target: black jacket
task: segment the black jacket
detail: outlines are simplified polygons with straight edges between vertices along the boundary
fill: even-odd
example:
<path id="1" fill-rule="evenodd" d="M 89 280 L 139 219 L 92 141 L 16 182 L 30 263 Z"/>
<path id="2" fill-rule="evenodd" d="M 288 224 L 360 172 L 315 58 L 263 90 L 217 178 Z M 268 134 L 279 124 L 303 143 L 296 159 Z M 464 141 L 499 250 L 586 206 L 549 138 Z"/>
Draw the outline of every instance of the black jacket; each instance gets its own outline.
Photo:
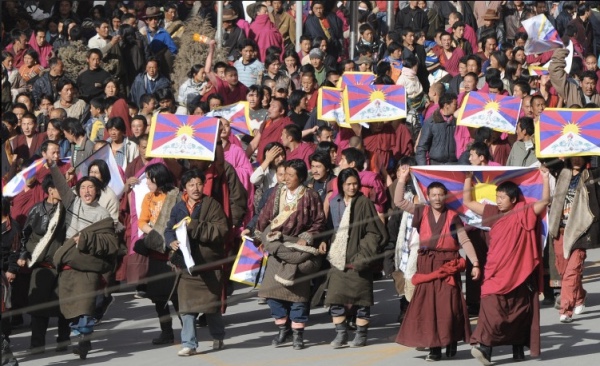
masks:
<path id="1" fill-rule="evenodd" d="M 1 244 L 2 266 L 2 271 L 16 274 L 19 272 L 19 268 L 16 262 L 19 256 L 20 234 L 21 230 L 19 224 L 10 217 L 5 223 L 2 223 L 1 234 L 2 232 Z"/>
<path id="2" fill-rule="evenodd" d="M 411 9 L 409 5 L 396 13 L 395 21 L 394 30 L 401 31 L 402 29 L 410 27 L 415 32 L 420 30 L 427 34 L 429 28 L 429 24 L 427 15 L 421 8 Z"/>

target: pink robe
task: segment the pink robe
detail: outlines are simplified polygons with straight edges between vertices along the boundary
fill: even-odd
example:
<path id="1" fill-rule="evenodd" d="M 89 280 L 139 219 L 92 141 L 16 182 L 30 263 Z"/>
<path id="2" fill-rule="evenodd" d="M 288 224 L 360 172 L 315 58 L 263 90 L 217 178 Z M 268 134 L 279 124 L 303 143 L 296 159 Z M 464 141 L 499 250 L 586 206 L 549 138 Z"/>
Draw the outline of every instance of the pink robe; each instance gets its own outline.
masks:
<path id="1" fill-rule="evenodd" d="M 253 168 L 243 149 L 232 141 L 224 150 L 225 161 L 232 165 L 236 172 L 238 177 L 248 194 L 248 208 L 246 216 L 244 218 L 242 226 L 245 226 L 250 220 L 254 212 L 254 185 L 251 183 L 250 178 L 253 172 Z M 240 141 L 235 137 L 230 137 L 229 141 L 236 140 Z"/>
<path id="2" fill-rule="evenodd" d="M 38 53 L 39 57 L 39 64 L 44 68 L 48 68 L 48 62 L 51 57 L 53 50 L 53 46 L 48 43 L 45 40 L 44 43 L 40 48 L 37 44 L 36 37 L 36 32 L 34 31 L 31 36 L 29 42 L 29 46 Z"/>
<path id="3" fill-rule="evenodd" d="M 293 159 L 299 159 L 304 161 L 308 169 L 310 169 L 310 162 L 309 158 L 311 154 L 313 154 L 316 148 L 314 144 L 310 143 L 303 142 L 292 151 L 286 150 L 286 161 L 289 161 Z"/>
<path id="4" fill-rule="evenodd" d="M 249 38 L 253 39 L 258 45 L 259 56 L 258 57 L 261 62 L 265 61 L 267 49 L 271 46 L 276 46 L 283 50 L 284 50 L 283 39 L 278 29 L 271 21 L 268 14 L 261 14 L 256 17 L 254 21 L 250 25 Z"/>

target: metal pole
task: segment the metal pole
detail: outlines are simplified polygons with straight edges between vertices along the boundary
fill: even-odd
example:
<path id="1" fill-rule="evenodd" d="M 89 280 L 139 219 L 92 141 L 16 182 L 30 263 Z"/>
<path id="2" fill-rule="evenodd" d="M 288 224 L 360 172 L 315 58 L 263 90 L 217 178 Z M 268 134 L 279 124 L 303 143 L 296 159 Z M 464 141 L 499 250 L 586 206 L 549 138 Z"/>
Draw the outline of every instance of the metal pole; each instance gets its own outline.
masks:
<path id="1" fill-rule="evenodd" d="M 394 23 L 394 2 L 392 1 L 388 1 L 387 4 L 387 8 L 386 21 L 388 28 L 388 30 L 392 30 Z"/>
<path id="2" fill-rule="evenodd" d="M 297 52 L 299 52 L 301 48 L 300 41 L 301 35 L 302 37 L 303 27 L 303 1 L 300 0 L 295 2 L 295 15 L 296 29 L 296 33 L 295 48 Z"/>
<path id="3" fill-rule="evenodd" d="M 219 50 L 222 46 L 222 37 L 223 21 L 222 16 L 223 18 L 223 1 L 217 1 L 217 29 L 215 35 L 216 45 Z"/>
<path id="4" fill-rule="evenodd" d="M 350 49 L 349 51 L 350 59 L 354 59 L 355 55 L 354 54 L 356 44 L 358 36 L 358 6 L 359 2 L 355 1 L 346 3 L 350 5 L 350 22 L 351 20 L 350 29 Z"/>

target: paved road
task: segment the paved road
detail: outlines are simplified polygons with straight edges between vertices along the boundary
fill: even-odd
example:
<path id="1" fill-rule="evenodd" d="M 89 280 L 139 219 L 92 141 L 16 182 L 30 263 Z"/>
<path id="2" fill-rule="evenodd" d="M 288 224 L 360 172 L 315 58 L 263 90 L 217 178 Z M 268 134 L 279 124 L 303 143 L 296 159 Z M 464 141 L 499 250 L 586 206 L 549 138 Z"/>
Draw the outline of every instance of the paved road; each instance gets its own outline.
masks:
<path id="1" fill-rule="evenodd" d="M 200 328 L 198 332 L 200 343 L 198 355 L 186 358 L 177 356 L 178 344 L 161 347 L 152 346 L 150 340 L 158 335 L 159 329 L 153 305 L 148 299 L 135 300 L 130 292 L 116 294 L 116 301 L 109 311 L 106 320 L 98 325 L 94 334 L 93 349 L 84 362 L 69 353 L 54 353 L 55 321 L 47 336 L 48 349 L 44 355 L 26 356 L 24 350 L 29 346 L 29 333 L 26 327 L 17 329 L 12 338 L 13 348 L 20 362 L 25 365 L 94 364 L 127 365 L 186 365 L 210 365 L 221 366 L 230 365 L 251 366 L 274 365 L 280 366 L 303 365 L 334 365 L 338 363 L 345 366 L 402 364 L 407 365 L 424 365 L 426 353 L 398 345 L 393 342 L 398 330 L 397 318 L 398 300 L 394 296 L 393 284 L 390 280 L 376 282 L 376 304 L 372 309 L 372 326 L 367 347 L 356 349 L 349 348 L 333 350 L 329 345 L 335 334 L 325 309 L 318 309 L 312 312 L 309 326 L 305 334 L 307 349 L 295 352 L 290 346 L 275 349 L 269 345 L 277 329 L 270 319 L 268 306 L 259 304 L 248 287 L 236 290 L 226 315 L 227 333 L 224 350 L 210 351 L 211 342 L 207 328 Z M 585 288 L 589 291 L 586 310 L 570 324 L 559 324 L 557 310 L 550 308 L 542 308 L 542 358 L 544 365 L 558 365 L 597 366 L 600 353 L 600 250 L 588 252 L 585 274 Z M 457 356 L 452 360 L 442 359 L 443 364 L 467 366 L 480 364 L 470 356 L 469 345 L 459 344 Z M 498 365 L 512 362 L 512 349 L 507 346 L 494 349 L 493 361 Z M 176 339 L 179 338 L 179 323 L 175 319 Z M 530 360 L 526 352 L 528 365 L 541 360 Z"/>

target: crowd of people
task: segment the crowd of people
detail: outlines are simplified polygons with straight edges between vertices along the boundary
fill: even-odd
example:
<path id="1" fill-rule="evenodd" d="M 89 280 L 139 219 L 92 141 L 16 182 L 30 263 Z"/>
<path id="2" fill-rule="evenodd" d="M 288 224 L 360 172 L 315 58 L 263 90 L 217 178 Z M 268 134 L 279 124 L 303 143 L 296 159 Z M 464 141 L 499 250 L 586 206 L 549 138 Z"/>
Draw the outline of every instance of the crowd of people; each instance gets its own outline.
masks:
<path id="1" fill-rule="evenodd" d="M 470 353 L 484 365 L 491 364 L 493 346 L 512 345 L 514 360 L 524 360 L 526 346 L 533 358 L 540 355 L 539 306 L 556 306 L 559 322 L 568 323 L 584 311 L 587 292 L 582 285 L 585 251 L 600 246 L 600 170 L 595 156 L 540 159 L 536 155 L 534 131 L 545 108 L 594 109 L 600 106 L 600 1 L 394 1 L 394 14 L 387 14 L 387 1 L 358 1 L 358 38 L 350 43 L 349 2 L 312 1 L 303 18 L 301 38 L 296 35 L 296 12 L 304 12 L 300 1 L 257 1 L 244 8 L 242 1 L 223 1 L 222 28 L 217 29 L 216 1 L 2 1 L 2 187 L 24 170 L 41 161 L 34 174 L 13 197 L 2 197 L 2 312 L 3 361 L 16 363 L 9 350 L 11 328 L 24 324 L 23 313 L 31 315 L 30 354 L 44 353 L 49 318 L 58 317 L 57 351 L 67 351 L 74 336 L 78 340 L 71 350 L 84 360 L 92 347 L 93 328 L 105 315 L 118 284 L 135 287 L 135 298 L 148 298 L 154 303 L 161 330 L 152 345 L 175 343 L 171 306 L 182 323 L 180 357 L 197 353 L 196 325 L 208 327 L 214 351 L 223 349 L 226 331 L 223 319 L 233 287 L 228 277 L 243 237 L 249 237 L 269 255 L 258 299 L 269 307 L 277 333 L 271 344 L 276 348 L 291 341 L 294 350 L 304 349 L 304 332 L 312 306 L 327 305 L 335 331 L 334 348 L 366 346 L 375 279 L 393 278 L 398 292 L 399 345 L 429 348 L 428 362 L 455 356 L 459 341 L 474 345 Z M 528 206 L 518 185 L 508 180 L 496 188 L 496 206 L 474 200 L 470 173 L 466 176 L 463 193 L 463 206 L 481 216 L 489 231 L 464 225 L 457 212 L 447 206 L 448 188 L 438 181 L 429 185 L 423 202 L 409 177 L 412 165 L 454 165 L 539 167 L 543 182 L 542 199 Z M 403 85 L 407 95 L 407 118 L 345 127 L 319 118 L 319 87 L 336 87 L 344 72 L 373 73 L 374 84 Z M 204 115 L 212 113 L 219 128 L 214 161 L 148 157 L 149 131 L 158 114 Z M 459 111 L 470 91 L 520 97 L 522 106 L 514 134 L 456 125 Z M 539 14 L 545 15 L 566 46 L 537 54 L 526 52 L 528 36 L 521 22 Z M 217 110 L 247 100 L 252 134 L 240 134 Z M 101 149 L 109 149 L 121 174 L 112 174 L 107 159 L 88 159 Z M 185 228 L 195 266 L 187 271 L 180 227 Z M 538 218 L 548 212 L 548 241 L 540 241 Z M 136 185 L 147 184 L 149 193 L 136 198 Z M 122 179 L 124 192 L 115 192 L 110 183 Z M 529 67 L 548 64 L 541 74 L 529 73 Z M 466 271 L 466 295 L 462 290 L 461 272 Z M 479 317 L 472 333 L 469 318 Z M 394 27 L 388 28 L 387 17 L 394 17 Z"/>

